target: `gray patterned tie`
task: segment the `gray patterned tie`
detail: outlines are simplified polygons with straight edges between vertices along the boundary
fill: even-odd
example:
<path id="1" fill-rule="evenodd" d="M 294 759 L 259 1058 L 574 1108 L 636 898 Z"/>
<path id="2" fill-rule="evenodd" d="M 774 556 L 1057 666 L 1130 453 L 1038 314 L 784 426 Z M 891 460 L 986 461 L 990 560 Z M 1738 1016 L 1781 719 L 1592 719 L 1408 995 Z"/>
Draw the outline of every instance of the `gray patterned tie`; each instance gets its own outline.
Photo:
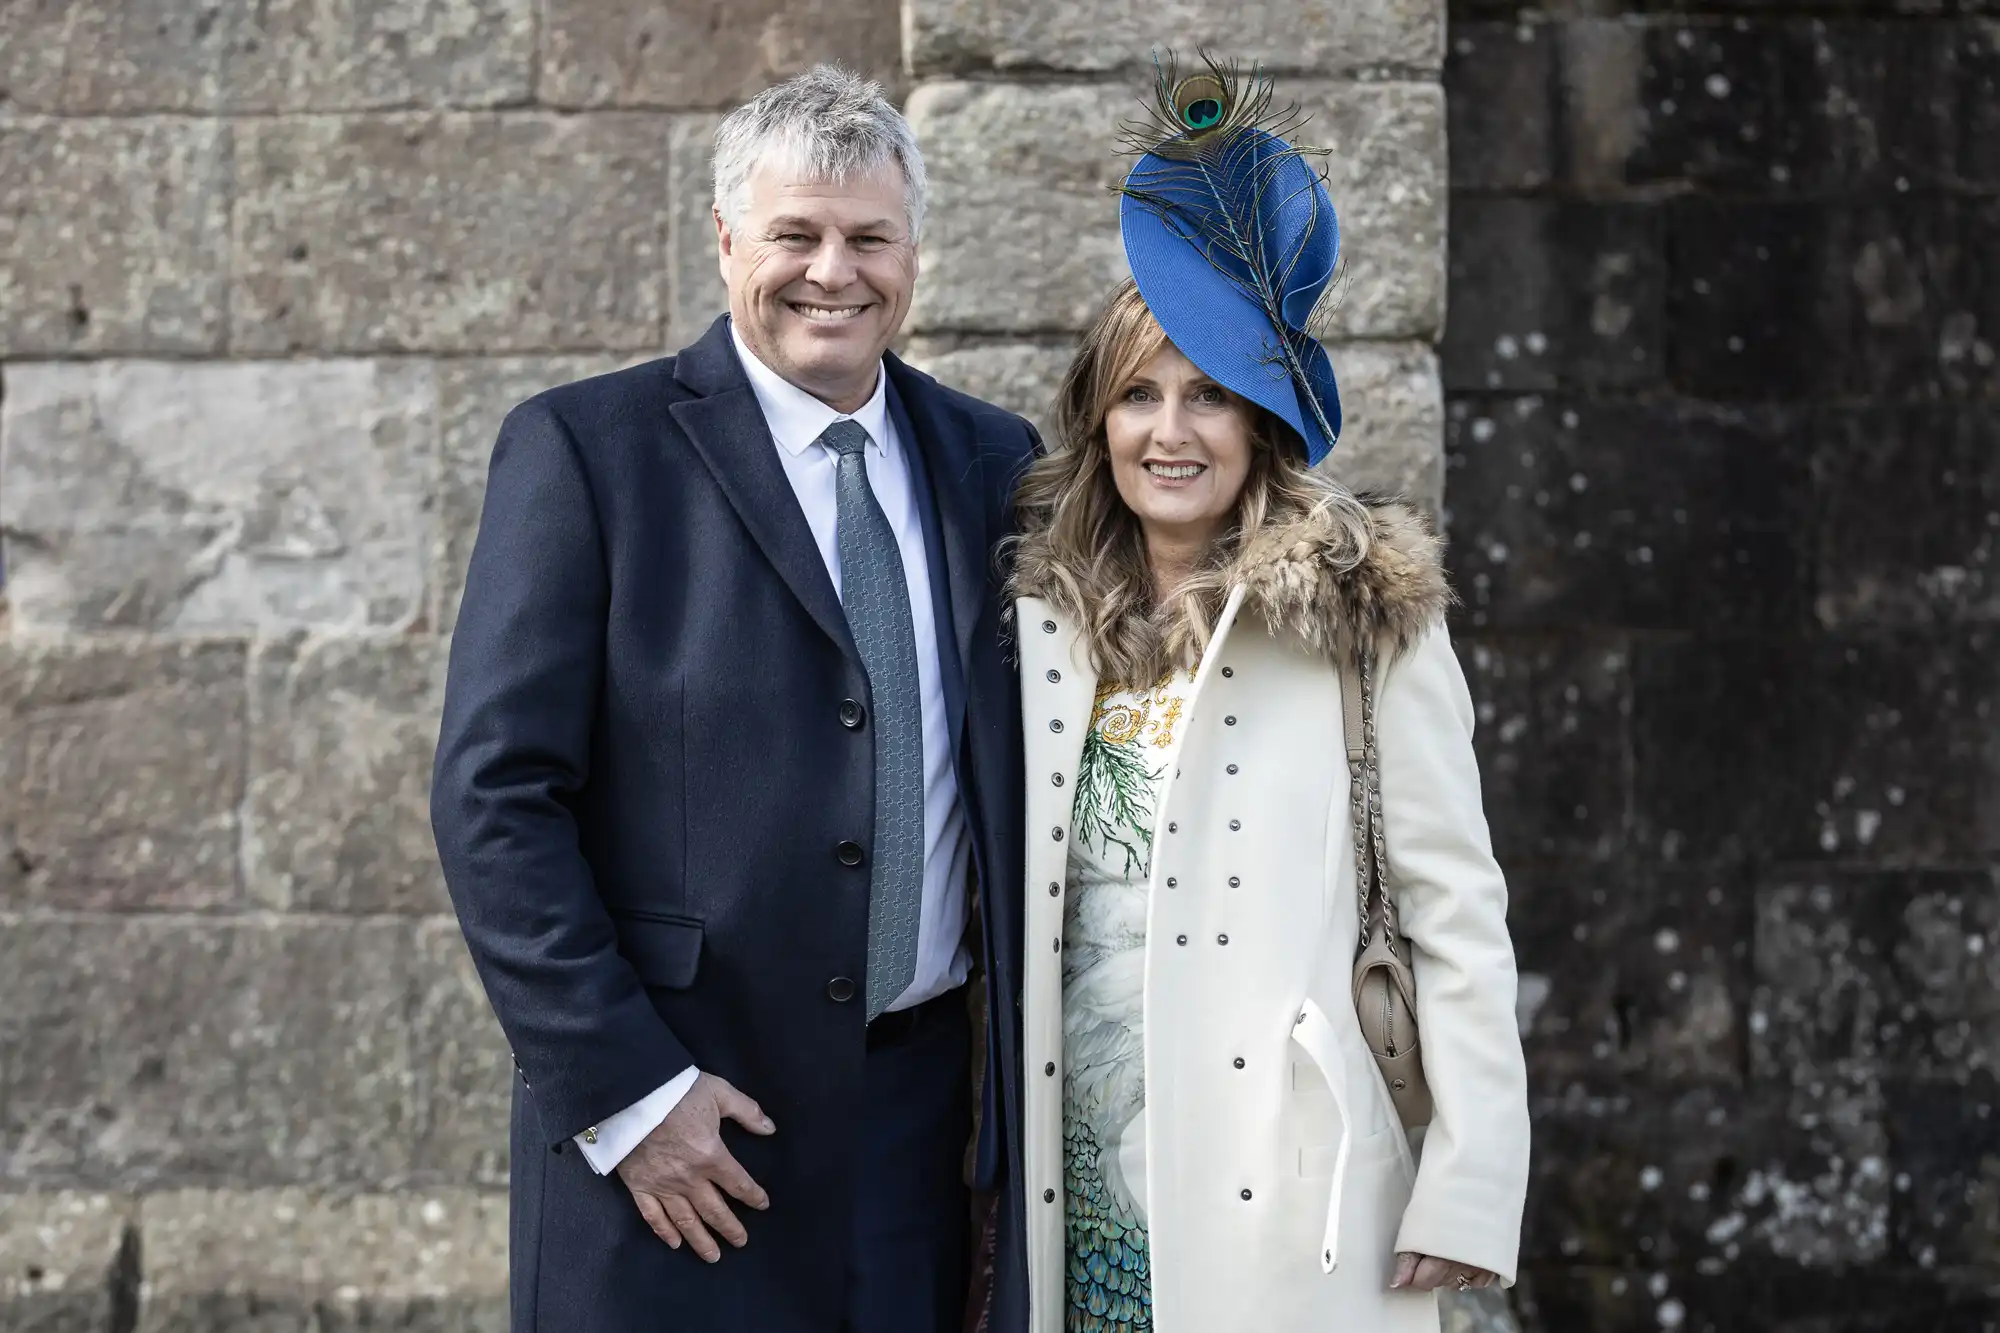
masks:
<path id="1" fill-rule="evenodd" d="M 904 568 L 895 535 L 869 484 L 863 456 L 870 436 L 859 423 L 847 419 L 830 425 L 818 439 L 836 455 L 837 529 L 844 609 L 871 687 L 874 736 L 875 822 L 868 929 L 866 1017 L 872 1021 L 909 987 L 915 976 L 924 866 L 924 756 L 917 651 Z"/>

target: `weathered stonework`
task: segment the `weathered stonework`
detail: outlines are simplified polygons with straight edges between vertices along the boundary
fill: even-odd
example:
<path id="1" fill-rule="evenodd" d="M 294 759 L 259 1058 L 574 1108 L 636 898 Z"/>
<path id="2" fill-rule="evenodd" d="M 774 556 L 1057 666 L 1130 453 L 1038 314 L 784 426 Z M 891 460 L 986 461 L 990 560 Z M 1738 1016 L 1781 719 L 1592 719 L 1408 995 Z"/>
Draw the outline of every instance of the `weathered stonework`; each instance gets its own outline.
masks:
<path id="1" fill-rule="evenodd" d="M 669 146 L 669 303 L 665 349 L 671 353 L 694 342 L 728 306 L 727 290 L 720 274 L 713 210 L 712 164 L 714 135 L 720 116 L 688 115 L 675 118 Z"/>
<path id="2" fill-rule="evenodd" d="M 1117 153 L 1115 126 L 1135 111 L 1134 90 L 1123 86 L 934 82 L 914 91 L 907 110 L 924 144 L 933 190 L 933 217 L 925 231 L 925 274 L 909 318 L 912 332 L 1038 335 L 1081 329 L 1126 268 L 1118 231 L 1115 186 L 1131 164 Z M 1297 138 L 1332 150 L 1325 164 L 1331 196 L 1341 216 L 1344 275 L 1317 331 L 1330 339 L 1434 338 L 1442 321 L 1444 269 L 1444 104 L 1436 85 L 1415 83 L 1342 84 L 1288 81 L 1282 93 L 1313 115 Z"/>
<path id="3" fill-rule="evenodd" d="M 157 362 L 46 363 L 10 367 L 0 408 L 0 531 L 6 538 L 8 593 L 17 627 L 175 631 L 402 628 L 419 619 L 424 603 L 436 390 L 431 369 L 421 363 L 324 362 L 189 364 Z"/>
<path id="4" fill-rule="evenodd" d="M 400 1181 L 412 1171 L 412 1039 L 408 1015 L 416 983 L 410 925 L 400 922 L 146 917 L 126 919 L 0 916 L 0 1011 L 8 1014 L 10 1084 L 0 1107 L 0 1184 L 153 1187 L 175 1184 L 312 1183 L 343 1185 Z"/>
<path id="5" fill-rule="evenodd" d="M 233 131 L 226 123 L 185 120 L 67 121 L 29 117 L 0 121 L 0 357 L 220 352 L 224 340 L 228 262 L 227 227 Z"/>
<path id="6" fill-rule="evenodd" d="M 1187 62 L 1202 48 L 1266 70 L 1326 75 L 1358 70 L 1437 71 L 1442 55 L 1443 12 L 1427 0 L 1364 0 L 1338 5 L 1292 0 L 1231 8 L 1186 0 L 1147 5 L 1125 0 L 1083 0 L 1079 3 L 1025 5 L 999 0 L 908 0 L 907 57 L 919 76 L 968 72 L 1150 70 L 1154 50 L 1174 50 Z"/>
<path id="7" fill-rule="evenodd" d="M 429 823 L 427 793 L 443 691 L 446 644 L 430 637 L 343 638 L 273 642 L 259 648 L 251 664 L 249 771 L 243 845 L 243 871 L 248 901 L 277 910 L 325 912 L 448 912 Z"/>
<path id="8" fill-rule="evenodd" d="M 543 10 L 544 56 L 540 100 L 555 106 L 711 108 L 735 104 L 818 61 L 833 61 L 894 86 L 899 82 L 900 9 L 896 0 L 850 0 L 824 5 L 799 5 L 767 0 L 548 0 Z"/>
<path id="9" fill-rule="evenodd" d="M 578 117 L 522 114 L 255 119 L 238 126 L 236 200 L 231 214 L 232 346 L 248 353 L 413 351 L 496 352 L 658 347 L 661 337 L 669 120 L 635 113 Z"/>
<path id="10" fill-rule="evenodd" d="M 0 1194 L 0 1327 L 15 1333 L 109 1333 L 130 1316 L 137 1280 L 137 1237 L 132 1200 L 114 1196 L 55 1190 L 48 1193 Z"/>
<path id="11" fill-rule="evenodd" d="M 16 639 L 0 642 L 0 907 L 66 907 L 113 911 L 214 909 L 239 904 L 238 813 L 244 788 L 246 650 L 239 644 L 194 642 L 116 643 L 87 646 Z"/>
<path id="12" fill-rule="evenodd" d="M 912 365 L 954 388 L 1029 418 L 1047 443 L 1056 441 L 1053 404 L 1073 351 L 1074 339 L 1056 339 L 1036 341 L 965 342 L 949 339 L 913 339 L 903 352 Z"/>
<path id="13" fill-rule="evenodd" d="M 191 5 L 178 0 L 28 0 L 11 6 L 0 36 L 0 85 L 23 110 L 67 113 L 338 111 L 412 106 L 491 106 L 526 99 L 533 51 L 532 0 L 271 0 L 255 5 Z"/>
<path id="14" fill-rule="evenodd" d="M 188 1191 L 151 1195 L 141 1205 L 140 1236 L 146 1274 L 136 1326 L 143 1333 L 209 1333 L 220 1328 L 305 1333 L 391 1328 L 420 1333 L 504 1333 L 508 1326 L 506 1299 L 507 1214 L 505 1197 L 462 1190 L 330 1195 L 303 1191 Z"/>

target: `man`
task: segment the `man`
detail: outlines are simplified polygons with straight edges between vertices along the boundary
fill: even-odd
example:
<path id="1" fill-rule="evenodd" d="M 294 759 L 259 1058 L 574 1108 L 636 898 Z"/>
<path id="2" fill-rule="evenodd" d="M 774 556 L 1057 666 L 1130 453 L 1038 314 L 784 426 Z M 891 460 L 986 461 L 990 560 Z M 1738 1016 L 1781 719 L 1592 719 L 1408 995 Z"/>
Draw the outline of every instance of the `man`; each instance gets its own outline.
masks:
<path id="1" fill-rule="evenodd" d="M 1008 531 L 1011 486 L 1038 443 L 1023 420 L 941 387 L 888 354 L 916 281 L 926 179 L 913 134 L 876 86 L 825 66 L 766 92 L 718 128 L 714 216 L 731 313 L 676 357 L 549 391 L 514 409 L 501 429 L 453 646 L 431 805 L 441 858 L 467 940 L 519 1066 L 512 1132 L 512 1310 L 516 1333 L 732 1330 L 783 1333 L 931 1333 L 957 1327 L 965 1297 L 969 1207 L 962 1168 L 971 1128 L 967 978 L 983 963 L 989 1055 L 973 1185 L 1001 1192 L 1004 1234 L 1018 1231 L 1016 1081 L 1021 785 L 1018 691 L 1004 657 L 992 545 Z M 996 1328 L 1011 1327 L 1026 1278 L 1010 1243 Z"/>

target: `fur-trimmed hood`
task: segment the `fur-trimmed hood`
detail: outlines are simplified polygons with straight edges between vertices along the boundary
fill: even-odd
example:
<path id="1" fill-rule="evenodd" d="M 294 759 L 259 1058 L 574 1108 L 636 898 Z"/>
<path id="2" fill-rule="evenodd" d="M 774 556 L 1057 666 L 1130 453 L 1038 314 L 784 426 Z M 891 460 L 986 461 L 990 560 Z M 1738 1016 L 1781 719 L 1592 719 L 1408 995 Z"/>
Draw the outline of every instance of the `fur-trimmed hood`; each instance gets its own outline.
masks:
<path id="1" fill-rule="evenodd" d="M 1424 515 L 1400 501 L 1363 500 L 1371 522 L 1368 546 L 1358 563 L 1346 568 L 1346 538 L 1329 517 L 1318 515 L 1252 535 L 1233 563 L 1231 582 L 1245 588 L 1245 610 L 1254 610 L 1274 633 L 1294 633 L 1311 648 L 1336 660 L 1350 659 L 1364 639 L 1375 643 L 1391 660 L 1402 655 L 1442 619 L 1454 600 L 1443 569 L 1442 542 Z"/>

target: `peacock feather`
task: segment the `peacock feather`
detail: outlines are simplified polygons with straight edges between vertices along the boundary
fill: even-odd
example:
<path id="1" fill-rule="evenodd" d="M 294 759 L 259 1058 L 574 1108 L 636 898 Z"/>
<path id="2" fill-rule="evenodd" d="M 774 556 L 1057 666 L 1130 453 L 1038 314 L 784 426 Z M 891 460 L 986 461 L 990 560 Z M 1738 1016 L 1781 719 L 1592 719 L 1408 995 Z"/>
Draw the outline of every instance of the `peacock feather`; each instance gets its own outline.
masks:
<path id="1" fill-rule="evenodd" d="M 1295 106 L 1275 107 L 1272 84 L 1254 67 L 1248 75 L 1203 53 L 1200 68 L 1184 75 L 1170 52 L 1155 59 L 1156 83 L 1142 119 L 1120 125 L 1122 145 L 1139 160 L 1118 190 L 1189 242 L 1262 313 L 1269 326 L 1262 359 L 1274 377 L 1289 378 L 1299 389 L 1298 398 L 1329 442 L 1338 437 L 1339 420 L 1328 415 L 1325 403 L 1338 401 L 1330 373 L 1307 327 L 1338 266 L 1338 224 L 1331 208 L 1323 205 L 1325 150 L 1294 145 L 1286 140 L 1310 118 Z"/>

